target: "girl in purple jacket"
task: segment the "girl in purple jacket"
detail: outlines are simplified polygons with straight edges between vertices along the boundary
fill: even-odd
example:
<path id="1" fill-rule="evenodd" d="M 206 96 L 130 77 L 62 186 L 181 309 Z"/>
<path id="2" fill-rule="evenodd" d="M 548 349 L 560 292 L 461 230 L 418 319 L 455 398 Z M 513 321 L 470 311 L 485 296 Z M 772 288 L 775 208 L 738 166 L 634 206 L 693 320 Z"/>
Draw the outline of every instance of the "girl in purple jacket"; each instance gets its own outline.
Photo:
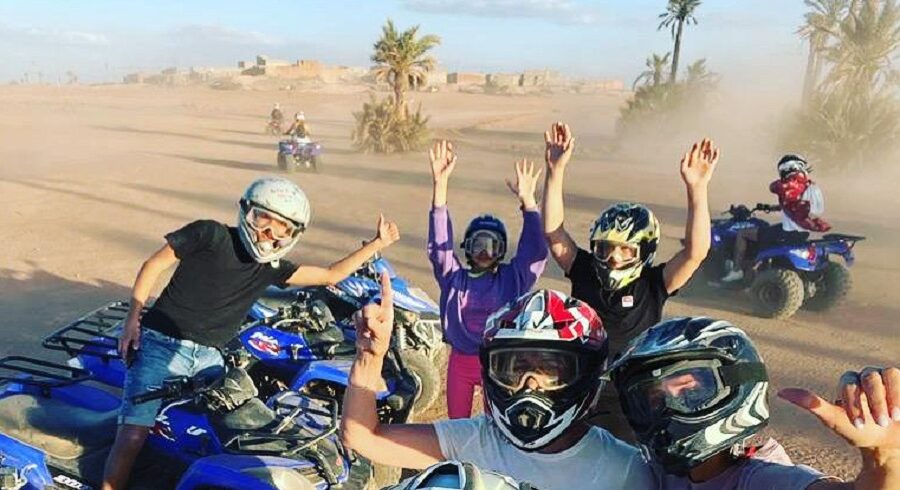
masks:
<path id="1" fill-rule="evenodd" d="M 466 266 L 462 265 L 454 250 L 453 232 L 447 205 L 447 190 L 449 178 L 456 164 L 456 156 L 451 143 L 444 140 L 435 143 L 429 153 L 433 175 L 433 199 L 429 223 L 428 255 L 440 288 L 440 307 L 445 339 L 451 346 L 447 382 L 448 414 L 450 418 L 465 418 L 471 415 L 474 387 L 481 384 L 481 367 L 478 353 L 487 317 L 504 304 L 515 299 L 532 288 L 543 271 L 547 261 L 548 251 L 543 235 L 541 219 L 534 195 L 537 182 L 541 172 L 525 160 L 516 163 L 516 183 L 507 181 L 508 188 L 519 198 L 523 215 L 523 226 L 515 257 L 507 263 L 502 262 L 508 246 L 505 225 L 493 215 L 482 215 L 474 219 L 466 229 L 462 246 L 465 252 Z"/>

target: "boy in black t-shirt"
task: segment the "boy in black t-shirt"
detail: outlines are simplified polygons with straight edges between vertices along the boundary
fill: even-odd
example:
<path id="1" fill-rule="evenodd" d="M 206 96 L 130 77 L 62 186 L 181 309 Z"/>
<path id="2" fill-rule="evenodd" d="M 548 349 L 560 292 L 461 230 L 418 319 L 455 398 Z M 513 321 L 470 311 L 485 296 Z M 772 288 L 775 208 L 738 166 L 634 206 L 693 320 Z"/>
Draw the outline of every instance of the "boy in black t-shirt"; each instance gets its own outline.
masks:
<path id="1" fill-rule="evenodd" d="M 347 277 L 377 252 L 399 239 L 397 225 L 379 218 L 376 238 L 346 257 L 326 267 L 299 266 L 283 258 L 297 243 L 310 222 L 310 204 L 304 192 L 291 181 L 280 178 L 263 178 L 252 183 L 240 201 L 237 228 L 208 220 L 195 221 L 166 236 L 166 244 L 144 263 L 134 284 L 130 310 L 119 341 L 119 352 L 130 366 L 126 374 L 117 435 L 105 468 L 103 489 L 125 488 L 132 466 L 162 406 L 160 401 L 134 405 L 130 399 L 171 376 L 211 375 L 222 371 L 223 361 L 218 349 L 233 337 L 250 307 L 271 284 L 301 286 L 333 284 Z M 171 279 L 155 303 L 143 317 L 139 315 L 160 274 L 177 263 L 177 267 Z"/>
<path id="2" fill-rule="evenodd" d="M 687 282 L 703 261 L 709 249 L 711 234 L 707 193 L 708 185 L 719 156 L 719 151 L 708 138 L 694 144 L 681 160 L 681 177 L 687 188 L 688 210 L 684 248 L 665 264 L 653 265 L 660 234 L 658 221 L 652 212 L 641 204 L 617 203 L 603 211 L 590 229 L 590 251 L 580 248 L 564 228 L 563 185 L 566 167 L 573 151 L 575 139 L 567 125 L 557 122 L 545 134 L 545 159 L 547 167 L 543 201 L 544 230 L 552 255 L 572 283 L 572 296 L 586 302 L 598 312 L 609 335 L 611 359 L 630 340 L 660 320 L 665 301 Z M 616 394 L 609 387 L 604 393 L 601 407 L 612 412 L 608 420 L 602 420 L 598 423 L 621 439 L 633 442 L 633 434 L 620 410 Z"/>

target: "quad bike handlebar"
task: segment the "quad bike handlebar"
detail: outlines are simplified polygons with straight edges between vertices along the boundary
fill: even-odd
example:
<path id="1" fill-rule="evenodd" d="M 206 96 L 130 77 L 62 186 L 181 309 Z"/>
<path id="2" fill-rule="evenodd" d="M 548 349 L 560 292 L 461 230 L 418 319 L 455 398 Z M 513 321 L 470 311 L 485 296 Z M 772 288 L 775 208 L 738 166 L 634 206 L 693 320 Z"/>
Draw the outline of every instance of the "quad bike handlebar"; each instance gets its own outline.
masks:
<path id="1" fill-rule="evenodd" d="M 136 404 L 140 404 L 159 399 L 166 400 L 173 400 L 190 397 L 201 393 L 208 390 L 212 383 L 207 379 L 203 377 L 193 377 L 182 376 L 164 379 L 161 385 L 131 398 L 132 403 Z"/>
<path id="2" fill-rule="evenodd" d="M 763 203 L 757 203 L 752 209 L 747 207 L 746 205 L 740 204 L 736 205 L 732 204 L 724 214 L 729 214 L 735 219 L 743 221 L 748 219 L 756 212 L 761 211 L 767 213 L 776 212 L 781 210 L 780 205 L 771 205 Z"/>

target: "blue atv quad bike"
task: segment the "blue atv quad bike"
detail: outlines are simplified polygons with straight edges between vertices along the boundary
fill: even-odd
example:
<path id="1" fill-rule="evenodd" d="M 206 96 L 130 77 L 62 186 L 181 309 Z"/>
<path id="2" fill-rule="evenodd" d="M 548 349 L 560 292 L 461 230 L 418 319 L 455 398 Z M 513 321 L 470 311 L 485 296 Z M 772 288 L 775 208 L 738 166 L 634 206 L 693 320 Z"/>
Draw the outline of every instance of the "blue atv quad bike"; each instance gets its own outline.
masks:
<path id="1" fill-rule="evenodd" d="M 318 172 L 321 165 L 322 144 L 304 139 L 293 138 L 281 140 L 278 145 L 277 165 L 280 170 L 290 173 L 297 171 L 299 169 L 310 170 L 314 172 Z"/>
<path id="2" fill-rule="evenodd" d="M 284 392 L 264 404 L 257 396 L 252 381 L 243 369 L 233 368 L 214 378 L 170 378 L 161 386 L 133 398 L 135 404 L 162 398 L 163 408 L 132 473 L 130 488 L 191 490 L 212 489 L 252 490 L 365 488 L 370 482 L 370 469 L 364 460 L 354 458 L 341 444 L 336 432 L 338 425 L 338 402 L 334 399 L 317 398 L 293 392 Z M 98 382 L 84 369 L 37 359 L 12 356 L 0 361 L 0 490 L 94 489 L 101 485 L 103 467 L 116 434 L 119 395 L 111 386 Z"/>
<path id="3" fill-rule="evenodd" d="M 290 331 L 300 328 L 306 332 L 311 356 L 315 358 L 353 358 L 356 334 L 351 315 L 367 304 L 380 299 L 380 276 L 385 273 L 389 275 L 394 293 L 395 326 L 392 338 L 399 359 L 407 371 L 417 378 L 421 390 L 414 406 L 414 414 L 421 414 L 433 406 L 440 393 L 441 379 L 438 367 L 446 361 L 438 306 L 422 289 L 412 286 L 402 277 L 398 275 L 386 258 L 378 254 L 353 274 L 333 286 L 281 289 L 273 287 L 268 289 L 261 300 L 255 303 L 248 314 L 248 322 L 257 326 L 245 329 L 242 338 L 254 335 L 256 331 L 271 329 Z M 266 353 L 256 352 L 257 357 L 270 358 Z M 267 366 L 278 364 L 277 360 L 271 359 Z"/>
<path id="4" fill-rule="evenodd" d="M 341 331 L 320 320 L 320 316 L 298 315 L 298 318 L 271 317 L 264 321 L 247 324 L 223 351 L 228 365 L 246 369 L 260 400 L 269 401 L 286 391 L 336 401 L 339 413 L 347 384 L 355 346 L 333 335 Z M 65 352 L 71 357 L 66 366 L 88 372 L 93 382 L 116 391 L 123 386 L 126 368 L 116 350 L 118 333 L 130 306 L 125 302 L 114 302 L 74 321 L 45 338 L 42 345 L 46 348 Z M 376 395 L 379 418 L 386 423 L 400 423 L 409 421 L 423 392 L 421 376 L 406 367 L 396 346 L 392 346 L 386 359 L 383 374 L 386 389 Z M 399 477 L 399 470 L 378 465 L 372 468 L 375 474 L 373 480 L 379 485 L 393 484 Z"/>
<path id="5" fill-rule="evenodd" d="M 711 249 L 700 270 L 698 276 L 691 289 L 707 286 L 726 289 L 749 290 L 755 313 L 762 317 L 783 319 L 791 316 L 801 307 L 816 311 L 824 311 L 838 304 L 845 298 L 851 287 L 851 278 L 848 268 L 854 261 L 853 246 L 866 237 L 831 233 L 816 239 L 809 239 L 809 232 L 786 235 L 787 239 L 771 243 L 751 243 L 746 255 L 752 258 L 752 267 L 748 268 L 743 280 L 730 283 L 719 282 L 727 270 L 726 261 L 732 261 L 737 233 L 744 229 L 769 227 L 769 223 L 754 215 L 759 211 L 767 213 L 781 210 L 778 206 L 758 204 L 752 209 L 739 205 L 732 205 L 726 213 L 729 217 L 712 220 Z"/>

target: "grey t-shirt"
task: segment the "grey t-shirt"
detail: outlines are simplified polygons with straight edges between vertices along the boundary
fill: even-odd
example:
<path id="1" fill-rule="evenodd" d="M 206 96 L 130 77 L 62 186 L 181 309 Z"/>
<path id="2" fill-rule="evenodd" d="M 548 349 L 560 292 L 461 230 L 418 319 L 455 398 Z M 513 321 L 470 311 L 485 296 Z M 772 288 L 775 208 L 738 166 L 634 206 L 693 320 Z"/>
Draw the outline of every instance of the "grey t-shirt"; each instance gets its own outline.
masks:
<path id="1" fill-rule="evenodd" d="M 813 483 L 830 478 L 805 465 L 793 465 L 782 446 L 773 439 L 769 439 L 756 453 L 753 457 L 743 460 L 711 480 L 703 482 L 692 482 L 689 478 L 668 475 L 658 468 L 654 470 L 659 480 L 659 490 L 805 490 Z"/>
<path id="2" fill-rule="evenodd" d="M 520 482 L 527 482 L 541 490 L 569 490 L 579 488 L 595 490 L 630 490 L 655 488 L 654 478 L 649 466 L 645 463 L 637 449 L 618 440 L 602 428 L 594 427 L 575 445 L 559 453 L 549 454 L 522 451 L 507 441 L 490 418 L 482 415 L 471 419 L 442 420 L 434 423 L 443 456 L 448 459 L 473 463 L 480 468 L 509 476 Z"/>

